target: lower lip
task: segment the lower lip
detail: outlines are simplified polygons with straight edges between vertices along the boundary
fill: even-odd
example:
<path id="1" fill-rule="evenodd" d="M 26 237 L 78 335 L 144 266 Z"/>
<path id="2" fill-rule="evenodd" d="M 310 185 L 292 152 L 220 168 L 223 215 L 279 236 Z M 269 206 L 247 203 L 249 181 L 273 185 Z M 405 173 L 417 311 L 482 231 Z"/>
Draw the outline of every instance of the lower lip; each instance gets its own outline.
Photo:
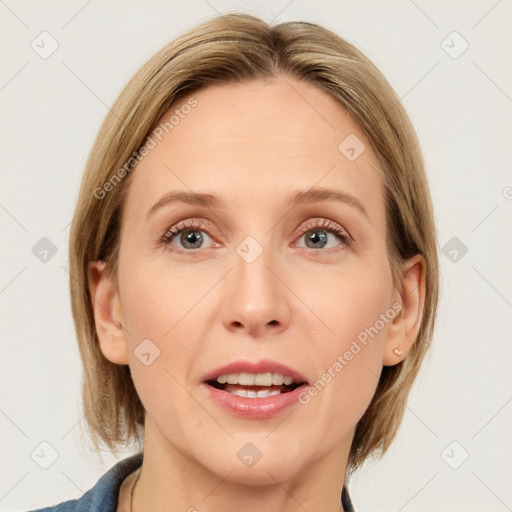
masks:
<path id="1" fill-rule="evenodd" d="M 204 383 L 205 390 L 213 400 L 230 413 L 238 417 L 257 419 L 264 419 L 274 417 L 286 408 L 298 403 L 299 394 L 308 386 L 305 384 L 298 387 L 291 391 L 272 396 L 257 398 L 249 398 L 237 396 Z"/>

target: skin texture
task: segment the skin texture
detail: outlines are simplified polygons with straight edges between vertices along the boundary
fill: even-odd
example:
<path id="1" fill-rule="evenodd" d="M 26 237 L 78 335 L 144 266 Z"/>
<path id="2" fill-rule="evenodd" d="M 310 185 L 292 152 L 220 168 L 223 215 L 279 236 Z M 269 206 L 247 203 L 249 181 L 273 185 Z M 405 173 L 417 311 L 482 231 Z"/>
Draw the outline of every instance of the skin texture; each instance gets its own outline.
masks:
<path id="1" fill-rule="evenodd" d="M 143 469 L 134 495 L 133 510 L 259 511 L 264 510 L 294 511 L 306 509 L 322 512 L 341 510 L 340 495 L 355 426 L 372 399 L 383 365 L 393 365 L 404 359 L 419 330 L 424 298 L 424 261 L 419 255 L 406 262 L 401 290 L 394 289 L 387 252 L 384 191 L 370 143 L 342 106 L 316 86 L 286 76 L 266 80 L 210 87 L 193 94 L 198 105 L 169 132 L 133 171 L 123 220 L 117 288 L 101 262 L 91 262 L 89 272 L 97 330 L 103 355 L 116 364 L 128 364 L 146 413 Z M 398 301 L 402 310 L 306 405 L 296 404 L 270 419 L 243 419 L 228 413 L 207 397 L 202 384 L 204 374 L 231 361 L 273 359 L 298 370 L 312 384 L 347 351 L 358 334 L 371 326 Z M 291 207 L 285 202 L 293 192 L 321 186 L 355 196 L 364 206 L 366 215 L 350 204 L 329 200 Z M 224 201 L 220 209 L 174 202 L 146 218 L 147 211 L 168 191 L 202 192 L 217 195 Z M 203 246 L 190 250 L 177 235 L 167 247 L 158 243 L 163 233 L 180 220 L 203 218 Z M 356 134 L 367 149 L 352 163 L 337 148 L 349 134 Z M 147 337 L 160 349 L 160 355 L 149 367 L 140 363 L 133 351 Z M 250 265 L 235 250 L 248 235 L 252 236 L 264 250 Z M 249 441 L 263 454 L 250 469 L 240 462 L 236 453 Z M 354 240 L 350 246 L 321 225 L 323 219 L 342 226 Z M 121 491 L 119 510 L 129 510 L 129 485 Z M 310 238 L 323 233 L 328 237 L 326 247 Z M 399 357 L 392 352 L 397 345 L 404 353 Z M 319 227 L 309 225 L 310 219 L 319 219 Z M 298 232 L 308 222 L 305 233 Z"/>

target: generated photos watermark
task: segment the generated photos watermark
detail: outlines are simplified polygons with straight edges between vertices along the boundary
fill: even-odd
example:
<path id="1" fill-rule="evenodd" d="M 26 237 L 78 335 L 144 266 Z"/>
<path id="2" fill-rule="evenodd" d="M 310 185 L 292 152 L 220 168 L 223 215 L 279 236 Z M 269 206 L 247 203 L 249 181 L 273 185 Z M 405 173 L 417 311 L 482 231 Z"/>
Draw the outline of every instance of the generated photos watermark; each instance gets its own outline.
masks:
<path id="1" fill-rule="evenodd" d="M 112 174 L 110 178 L 100 187 L 96 188 L 93 193 L 96 199 L 101 200 L 120 183 L 122 179 L 156 147 L 158 143 L 162 141 L 164 134 L 168 134 L 179 125 L 198 103 L 194 97 L 190 97 L 188 101 L 179 108 L 176 108 L 166 121 L 159 124 L 146 139 L 146 143 L 136 150 L 125 164 Z"/>
<path id="2" fill-rule="evenodd" d="M 345 368 L 364 347 L 368 345 L 369 338 L 373 339 L 383 330 L 385 326 L 395 318 L 401 312 L 402 306 L 399 301 L 393 303 L 391 307 L 379 315 L 379 319 L 372 325 L 362 330 L 352 342 L 349 348 L 342 354 L 338 355 L 333 364 L 323 373 L 321 377 L 299 394 L 298 400 L 301 404 L 305 405 L 309 403 L 313 397 L 317 396 L 326 386 L 330 382 Z"/>

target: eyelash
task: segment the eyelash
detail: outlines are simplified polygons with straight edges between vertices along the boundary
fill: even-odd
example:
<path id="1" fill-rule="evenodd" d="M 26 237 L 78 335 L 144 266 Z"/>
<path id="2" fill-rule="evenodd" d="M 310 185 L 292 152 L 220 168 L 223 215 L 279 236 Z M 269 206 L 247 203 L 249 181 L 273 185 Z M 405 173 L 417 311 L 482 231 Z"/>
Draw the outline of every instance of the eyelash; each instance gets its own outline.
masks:
<path id="1" fill-rule="evenodd" d="M 307 221 L 295 234 L 296 237 L 301 237 L 310 231 L 318 230 L 322 230 L 337 236 L 346 247 L 351 247 L 354 241 L 350 234 L 343 227 L 336 223 L 327 219 L 314 218 Z M 174 226 L 165 230 L 160 239 L 160 245 L 169 248 L 173 239 L 177 237 L 182 233 L 186 231 L 205 231 L 213 240 L 213 238 L 208 232 L 208 223 L 200 219 L 189 219 L 191 220 L 180 221 Z M 184 249 L 177 247 L 170 249 L 183 253 L 190 254 L 199 251 L 196 249 Z M 326 249 L 322 252 L 330 252 L 340 250 L 340 246 L 339 247 Z M 322 249 L 305 248 L 311 251 L 317 252 Z"/>

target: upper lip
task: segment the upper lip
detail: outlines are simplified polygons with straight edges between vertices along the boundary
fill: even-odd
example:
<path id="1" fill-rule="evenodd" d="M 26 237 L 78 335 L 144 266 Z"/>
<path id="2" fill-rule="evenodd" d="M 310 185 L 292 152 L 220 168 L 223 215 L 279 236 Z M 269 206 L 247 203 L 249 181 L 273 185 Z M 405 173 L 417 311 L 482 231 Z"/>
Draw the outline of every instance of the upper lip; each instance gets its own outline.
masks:
<path id="1" fill-rule="evenodd" d="M 268 360 L 261 360 L 256 362 L 242 361 L 235 361 L 221 367 L 219 367 L 207 373 L 203 378 L 203 382 L 215 380 L 221 375 L 239 373 L 245 372 L 254 374 L 271 372 L 274 373 L 280 373 L 286 376 L 292 377 L 294 382 L 298 384 L 307 383 L 307 379 L 299 372 L 287 366 L 276 361 Z"/>

